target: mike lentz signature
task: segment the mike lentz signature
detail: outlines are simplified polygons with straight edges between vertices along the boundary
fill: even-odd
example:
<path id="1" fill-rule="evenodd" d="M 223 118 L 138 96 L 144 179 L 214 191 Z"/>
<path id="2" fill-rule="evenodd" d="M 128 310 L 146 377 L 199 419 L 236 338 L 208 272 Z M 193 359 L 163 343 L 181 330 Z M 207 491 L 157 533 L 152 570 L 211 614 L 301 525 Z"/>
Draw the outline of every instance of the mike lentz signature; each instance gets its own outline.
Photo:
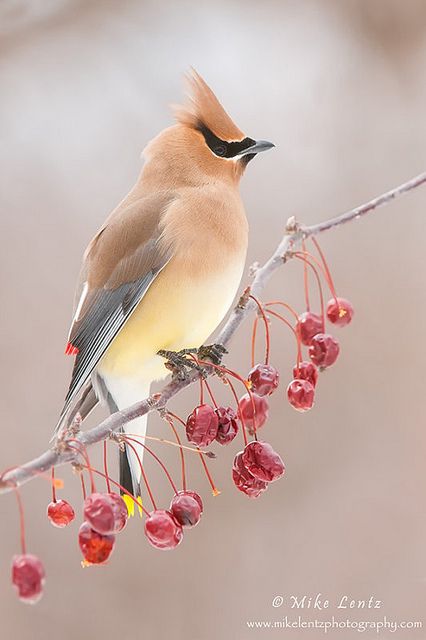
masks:
<path id="1" fill-rule="evenodd" d="M 278 595 L 273 598 L 272 605 L 275 609 L 284 606 L 291 609 L 303 609 L 322 610 L 330 608 L 345 609 L 380 609 L 382 606 L 382 601 L 371 596 L 366 599 L 356 599 L 344 594 L 332 603 L 329 599 L 324 597 L 320 592 L 315 595 L 292 595 L 286 596 Z"/>

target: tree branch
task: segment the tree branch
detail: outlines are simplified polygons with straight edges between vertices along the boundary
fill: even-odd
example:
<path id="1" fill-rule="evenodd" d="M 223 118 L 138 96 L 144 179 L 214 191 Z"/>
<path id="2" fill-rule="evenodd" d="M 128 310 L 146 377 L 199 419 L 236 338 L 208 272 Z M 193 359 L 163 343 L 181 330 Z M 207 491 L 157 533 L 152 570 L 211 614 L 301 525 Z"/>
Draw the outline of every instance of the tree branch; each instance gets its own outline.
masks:
<path id="1" fill-rule="evenodd" d="M 393 200 L 399 196 L 410 191 L 426 182 L 426 172 L 417 176 L 397 187 L 377 197 L 372 200 L 336 217 L 306 228 L 305 231 L 305 236 L 315 235 L 351 221 L 360 217 L 384 205 L 388 204 Z"/>
<path id="2" fill-rule="evenodd" d="M 215 338 L 215 343 L 227 346 L 240 325 L 256 308 L 254 301 L 248 297 L 248 291 L 257 298 L 275 271 L 287 261 L 305 238 L 316 235 L 361 217 L 390 202 L 399 196 L 412 190 L 426 182 L 426 172 L 366 203 L 340 215 L 311 226 L 300 226 L 293 217 L 287 223 L 283 238 L 273 254 L 262 267 L 256 269 L 252 283 L 239 300 L 222 329 Z M 161 393 L 139 402 L 124 410 L 114 413 L 98 425 L 85 432 L 80 432 L 76 436 L 84 447 L 103 441 L 125 424 L 136 418 L 155 410 L 164 409 L 171 398 L 199 378 L 199 372 L 193 371 L 184 382 L 173 380 L 166 384 Z M 51 448 L 40 456 L 21 466 L 5 472 L 0 478 L 0 492 L 5 492 L 34 478 L 53 467 L 79 461 L 79 453 L 68 445 L 66 437 L 56 441 Z M 213 369 L 206 373 L 211 374 Z"/>

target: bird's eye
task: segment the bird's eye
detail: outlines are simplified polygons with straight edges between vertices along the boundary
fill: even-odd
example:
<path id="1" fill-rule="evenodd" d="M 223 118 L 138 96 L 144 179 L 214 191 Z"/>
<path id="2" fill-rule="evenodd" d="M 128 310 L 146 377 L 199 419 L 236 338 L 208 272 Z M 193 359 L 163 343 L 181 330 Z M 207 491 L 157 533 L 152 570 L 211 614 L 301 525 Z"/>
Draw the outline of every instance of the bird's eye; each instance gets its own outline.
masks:
<path id="1" fill-rule="evenodd" d="M 216 145 L 213 150 L 216 155 L 219 156 L 225 156 L 227 152 L 227 146 L 224 144 L 219 144 L 221 145 Z"/>

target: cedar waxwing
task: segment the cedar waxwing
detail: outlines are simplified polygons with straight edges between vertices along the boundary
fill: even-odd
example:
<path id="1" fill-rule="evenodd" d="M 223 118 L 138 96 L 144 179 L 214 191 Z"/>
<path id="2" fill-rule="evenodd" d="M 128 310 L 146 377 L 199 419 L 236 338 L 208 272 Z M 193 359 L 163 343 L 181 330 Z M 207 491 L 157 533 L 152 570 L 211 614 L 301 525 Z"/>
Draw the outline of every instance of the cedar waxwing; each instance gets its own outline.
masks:
<path id="1" fill-rule="evenodd" d="M 164 359 L 157 354 L 159 350 L 177 351 L 202 345 L 223 319 L 229 309 L 238 290 L 245 263 L 248 239 L 248 224 L 239 192 L 239 181 L 248 163 L 257 153 L 273 147 L 272 143 L 250 139 L 236 126 L 202 78 L 194 71 L 190 77 L 191 99 L 189 105 L 176 110 L 177 124 L 164 130 L 147 145 L 143 153 L 145 163 L 135 186 L 107 219 L 90 243 L 85 253 L 66 353 L 76 357 L 71 382 L 57 428 L 70 423 L 78 412 L 83 420 L 100 400 L 107 404 L 111 412 L 128 407 L 149 395 L 151 383 L 168 375 Z M 129 450 L 120 453 L 120 483 L 133 494 L 139 495 L 140 466 L 133 452 Z M 143 437 L 146 431 L 147 415 L 132 421 L 124 428 Z"/>

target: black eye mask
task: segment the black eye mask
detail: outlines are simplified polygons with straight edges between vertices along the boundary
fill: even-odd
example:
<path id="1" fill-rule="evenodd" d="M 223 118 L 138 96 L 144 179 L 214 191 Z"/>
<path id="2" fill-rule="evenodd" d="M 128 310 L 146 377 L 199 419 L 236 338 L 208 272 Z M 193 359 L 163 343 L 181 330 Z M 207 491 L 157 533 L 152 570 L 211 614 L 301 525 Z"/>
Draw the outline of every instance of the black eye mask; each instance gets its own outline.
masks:
<path id="1" fill-rule="evenodd" d="M 255 140 L 248 137 L 238 142 L 228 142 L 220 139 L 204 125 L 200 124 L 197 128 L 203 136 L 208 146 L 216 156 L 224 158 L 232 158 L 239 154 L 239 153 L 255 144 Z"/>

